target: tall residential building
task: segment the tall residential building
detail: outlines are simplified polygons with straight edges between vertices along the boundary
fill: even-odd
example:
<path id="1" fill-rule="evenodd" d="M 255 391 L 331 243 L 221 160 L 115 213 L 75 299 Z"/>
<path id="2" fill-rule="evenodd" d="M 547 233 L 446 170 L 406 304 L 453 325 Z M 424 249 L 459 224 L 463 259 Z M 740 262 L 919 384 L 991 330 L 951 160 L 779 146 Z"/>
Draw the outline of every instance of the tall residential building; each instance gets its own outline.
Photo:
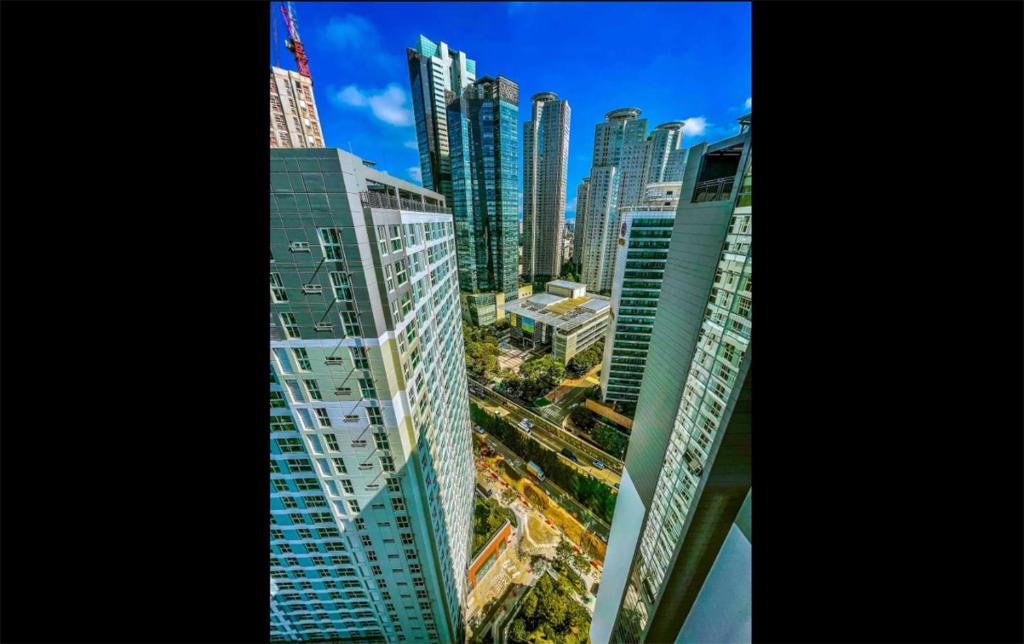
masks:
<path id="1" fill-rule="evenodd" d="M 420 34 L 416 49 L 407 49 L 412 101 L 415 118 L 422 181 L 423 186 L 442 194 L 451 202 L 453 198 L 451 187 L 451 170 L 449 132 L 447 117 L 447 105 L 451 99 L 460 97 L 464 88 L 476 79 L 476 63 L 464 53 L 449 49 L 445 42 L 435 43 Z"/>
<path id="2" fill-rule="evenodd" d="M 608 291 L 611 286 L 618 215 L 620 208 L 634 205 L 640 201 L 643 188 L 643 174 L 646 158 L 646 119 L 639 119 L 639 108 L 622 108 L 606 113 L 605 122 L 596 125 L 582 254 L 583 260 L 581 278 L 593 292 Z"/>
<path id="3" fill-rule="evenodd" d="M 558 100 L 557 94 L 545 92 L 533 95 L 531 119 L 524 124 L 523 151 L 524 174 L 523 179 L 524 200 L 523 205 L 524 233 L 523 278 L 535 282 L 560 275 L 562 259 L 562 235 L 565 211 L 566 182 L 570 121 L 570 108 L 567 100 Z"/>
<path id="4" fill-rule="evenodd" d="M 704 601 L 697 616 L 698 599 L 714 582 L 716 562 L 729 557 L 729 538 L 750 492 L 751 306 L 751 140 L 749 127 L 744 132 L 713 144 L 702 143 L 690 149 L 635 420 L 608 544 L 608 553 L 590 632 L 594 644 L 696 641 L 734 641 L 682 637 L 691 619 L 708 623 L 709 616 L 718 610 L 717 621 L 737 619 L 736 607 Z"/>
<path id="5" fill-rule="evenodd" d="M 576 198 L 576 207 L 574 228 L 573 249 L 573 261 L 578 271 L 582 264 L 582 256 L 587 206 L 590 184 L 590 178 L 585 176 L 577 187 Z"/>
<path id="6" fill-rule="evenodd" d="M 498 318 L 499 301 L 516 299 L 518 286 L 518 186 L 519 164 L 518 119 L 518 85 L 509 79 L 499 76 L 481 78 L 465 88 L 461 97 L 453 99 L 448 106 L 448 119 L 451 150 L 452 190 L 460 288 L 465 292 L 469 321 L 474 324 L 491 324 Z"/>
<path id="7" fill-rule="evenodd" d="M 296 72 L 276 67 L 270 67 L 270 148 L 324 148 L 324 141 L 317 110 L 313 95 L 311 79 Z"/>
<path id="8" fill-rule="evenodd" d="M 656 127 L 648 137 L 643 182 L 644 184 L 670 182 L 681 182 L 683 169 L 681 164 L 682 158 L 681 152 L 682 132 L 685 122 L 676 121 L 662 124 Z"/>
<path id="9" fill-rule="evenodd" d="M 270 519 L 271 633 L 274 640 L 462 641 L 474 491 L 469 412 L 457 286 L 454 229 L 442 196 L 367 167 L 358 157 L 337 149 L 271 150 L 270 347 Z"/>
<path id="10" fill-rule="evenodd" d="M 616 255 L 611 300 L 613 317 L 608 327 L 600 375 L 603 400 L 635 403 L 638 399 L 665 270 L 681 183 L 659 183 L 647 185 L 643 203 L 623 211 L 617 237 Z"/>

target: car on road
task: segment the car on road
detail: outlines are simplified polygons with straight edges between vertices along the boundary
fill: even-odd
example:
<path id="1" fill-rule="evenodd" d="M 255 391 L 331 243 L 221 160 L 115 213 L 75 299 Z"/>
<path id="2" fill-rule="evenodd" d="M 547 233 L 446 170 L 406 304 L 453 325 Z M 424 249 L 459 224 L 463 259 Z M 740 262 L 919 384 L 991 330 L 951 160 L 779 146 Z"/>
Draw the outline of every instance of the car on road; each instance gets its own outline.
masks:
<path id="1" fill-rule="evenodd" d="M 593 467 L 600 470 L 605 469 L 605 464 L 602 460 L 598 459 L 595 459 L 592 463 Z"/>
<path id="2" fill-rule="evenodd" d="M 475 425 L 475 430 L 477 434 L 483 435 L 485 432 L 481 425 L 477 425 L 479 424 Z"/>
<path id="3" fill-rule="evenodd" d="M 527 419 L 524 419 L 519 422 L 518 427 L 527 434 L 530 434 L 531 430 L 533 424 Z"/>
<path id="4" fill-rule="evenodd" d="M 578 463 L 578 458 L 570 449 L 566 447 L 561 450 L 561 454 L 566 458 L 574 463 Z"/>

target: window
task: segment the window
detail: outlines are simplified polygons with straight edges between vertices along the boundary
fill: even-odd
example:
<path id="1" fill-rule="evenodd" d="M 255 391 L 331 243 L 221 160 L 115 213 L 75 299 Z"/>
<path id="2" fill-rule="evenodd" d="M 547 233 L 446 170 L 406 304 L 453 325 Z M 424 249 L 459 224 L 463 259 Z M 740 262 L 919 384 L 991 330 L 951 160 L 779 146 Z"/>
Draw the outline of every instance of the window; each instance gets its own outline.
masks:
<path id="1" fill-rule="evenodd" d="M 395 274 L 398 286 L 405 284 L 408 280 L 407 275 L 406 263 L 404 259 L 395 263 Z"/>
<path id="2" fill-rule="evenodd" d="M 329 415 L 327 409 L 321 408 L 315 408 L 314 410 L 316 414 L 318 425 L 321 427 L 331 427 L 331 423 Z M 332 439 L 328 439 L 329 442 Z"/>
<path id="3" fill-rule="evenodd" d="M 352 484 L 350 480 L 342 480 L 341 483 L 344 491 L 348 494 L 354 494 L 354 489 Z"/>
<path id="4" fill-rule="evenodd" d="M 361 333 L 360 327 L 356 313 L 351 311 L 342 311 L 340 315 L 345 337 L 359 337 Z"/>
<path id="5" fill-rule="evenodd" d="M 278 460 L 270 459 L 270 467 L 271 473 L 282 473 L 281 465 Z"/>
<path id="6" fill-rule="evenodd" d="M 405 510 L 404 500 L 400 498 L 392 498 L 392 507 L 394 512 L 404 512 Z M 382 460 L 386 457 L 382 457 Z"/>
<path id="7" fill-rule="evenodd" d="M 288 301 L 287 293 L 284 287 L 279 273 L 274 272 L 270 274 L 270 286 L 272 301 L 276 303 L 283 303 Z"/>
<path id="8" fill-rule="evenodd" d="M 337 300 L 349 301 L 353 299 L 350 285 L 347 274 L 342 272 L 330 272 L 329 275 L 335 298 Z"/>
<path id="9" fill-rule="evenodd" d="M 286 408 L 286 402 L 284 398 L 283 393 L 279 391 L 270 391 L 270 404 L 271 408 Z"/>
<path id="10" fill-rule="evenodd" d="M 417 554 L 415 550 L 411 549 L 407 549 L 406 551 L 405 549 L 405 554 L 406 558 L 410 560 L 414 560 L 417 559 Z"/>
<path id="11" fill-rule="evenodd" d="M 289 491 L 289 487 L 287 481 L 283 479 L 272 479 L 273 484 L 276 492 L 285 492 Z"/>
<path id="12" fill-rule="evenodd" d="M 738 311 L 739 315 L 749 318 L 751 309 L 751 299 L 742 296 L 739 300 Z"/>
<path id="13" fill-rule="evenodd" d="M 281 313 L 280 316 L 281 322 L 285 332 L 286 337 L 291 338 L 301 338 L 299 328 L 293 313 Z"/>
<path id="14" fill-rule="evenodd" d="M 275 440 L 279 448 L 282 453 L 301 453 L 303 450 L 300 439 L 296 438 L 281 438 Z"/>
<path id="15" fill-rule="evenodd" d="M 367 412 L 370 425 L 383 425 L 383 421 L 381 412 L 379 408 L 373 407 L 368 407 Z"/>
<path id="16" fill-rule="evenodd" d="M 401 541 L 403 545 L 413 545 L 413 537 L 412 533 L 405 532 L 401 534 Z"/>
<path id="17" fill-rule="evenodd" d="M 391 251 L 394 252 L 401 250 L 402 248 L 401 228 L 397 225 L 391 225 Z"/>
<path id="18" fill-rule="evenodd" d="M 296 348 L 292 350 L 299 369 L 303 371 L 311 371 L 311 366 L 307 350 L 304 348 Z"/>
<path id="19" fill-rule="evenodd" d="M 372 379 L 360 378 L 359 383 L 362 397 L 367 398 L 376 398 L 376 392 Z"/>
<path id="20" fill-rule="evenodd" d="M 333 460 L 335 468 L 338 472 L 343 474 L 347 474 L 347 469 L 345 464 L 343 458 L 334 458 Z M 334 444 L 337 445 L 337 441 L 335 440 Z"/>
<path id="21" fill-rule="evenodd" d="M 387 472 L 394 472 L 395 470 L 394 462 L 392 456 L 381 456 L 379 457 L 382 469 Z"/>
<path id="22" fill-rule="evenodd" d="M 386 478 L 387 490 L 390 492 L 400 492 L 401 490 L 399 480 L 396 478 Z"/>
<path id="23" fill-rule="evenodd" d="M 389 292 L 393 291 L 395 288 L 394 274 L 392 264 L 384 265 L 385 283 L 386 281 L 387 291 Z"/>
<path id="24" fill-rule="evenodd" d="M 410 564 L 409 569 L 410 573 L 415 574 L 420 574 L 421 572 L 421 566 L 418 564 Z"/>
<path id="25" fill-rule="evenodd" d="M 361 347 L 353 347 L 350 349 L 355 369 L 369 369 L 368 357 L 365 348 Z"/>
<path id="26" fill-rule="evenodd" d="M 378 559 L 377 553 L 373 550 L 367 550 L 366 553 L 368 561 L 377 561 Z"/>
<path id="27" fill-rule="evenodd" d="M 307 379 L 303 381 L 308 396 L 312 400 L 322 400 L 322 396 L 318 385 L 316 381 L 311 379 Z"/>
<path id="28" fill-rule="evenodd" d="M 348 500 L 347 503 L 350 512 L 357 513 L 360 511 L 360 507 L 358 501 L 354 500 Z"/>
<path id="29" fill-rule="evenodd" d="M 379 248 L 379 252 L 381 256 L 388 254 L 388 250 L 386 228 L 385 226 L 377 226 L 377 235 Z"/>
<path id="30" fill-rule="evenodd" d="M 319 488 L 318 481 L 314 478 L 300 478 L 295 481 L 297 486 L 300 491 L 305 491 L 318 490 Z"/>
<path id="31" fill-rule="evenodd" d="M 408 529 L 410 524 L 409 525 L 409 520 L 407 516 L 403 515 L 396 516 L 397 526 L 400 528 L 404 528 Z M 391 480 L 396 480 L 394 479 L 388 479 Z"/>
<path id="32" fill-rule="evenodd" d="M 328 260 L 335 260 L 339 261 L 343 259 L 343 254 L 339 232 L 336 228 L 320 228 L 319 235 L 321 246 L 324 256 Z"/>
<path id="33" fill-rule="evenodd" d="M 407 292 L 401 295 L 400 300 L 401 311 L 403 319 L 407 315 L 412 308 L 410 294 Z"/>
<path id="34" fill-rule="evenodd" d="M 291 459 L 287 461 L 287 466 L 290 472 L 296 473 L 303 472 L 312 472 L 312 464 L 306 459 Z"/>
<path id="35" fill-rule="evenodd" d="M 390 447 L 387 435 L 385 432 L 378 431 L 374 433 L 374 438 L 375 444 L 378 449 L 386 450 L 390 450 Z"/>
<path id="36" fill-rule="evenodd" d="M 367 547 L 372 546 L 372 542 L 370 537 L 367 535 L 361 535 L 361 542 L 364 547 Z"/>

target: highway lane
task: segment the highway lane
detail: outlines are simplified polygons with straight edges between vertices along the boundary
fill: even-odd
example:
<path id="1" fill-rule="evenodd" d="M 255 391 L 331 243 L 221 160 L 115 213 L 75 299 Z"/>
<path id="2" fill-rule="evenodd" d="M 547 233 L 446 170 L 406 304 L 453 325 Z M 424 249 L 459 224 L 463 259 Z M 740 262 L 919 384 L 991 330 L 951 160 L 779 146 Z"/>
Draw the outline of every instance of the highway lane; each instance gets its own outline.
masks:
<path id="1" fill-rule="evenodd" d="M 623 464 L 620 460 L 574 435 L 558 425 L 474 380 L 470 378 L 470 385 L 485 392 L 483 397 L 470 393 L 470 397 L 479 403 L 483 399 L 506 409 L 509 413 L 507 417 L 514 420 L 517 425 L 520 419 L 527 418 L 535 424 L 530 434 L 548 446 L 557 446 L 556 452 L 560 452 L 562 448 L 567 447 L 577 455 L 579 461 L 576 465 L 585 472 L 610 485 L 618 485 Z M 590 464 L 599 458 L 605 465 L 604 469 L 595 468 Z"/>

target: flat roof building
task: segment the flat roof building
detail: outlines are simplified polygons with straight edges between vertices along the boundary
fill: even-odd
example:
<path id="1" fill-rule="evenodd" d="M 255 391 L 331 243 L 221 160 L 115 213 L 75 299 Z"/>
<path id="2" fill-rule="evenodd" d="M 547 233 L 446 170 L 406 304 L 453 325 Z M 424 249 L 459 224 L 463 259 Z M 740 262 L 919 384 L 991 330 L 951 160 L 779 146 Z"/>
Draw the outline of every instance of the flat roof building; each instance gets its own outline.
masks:
<path id="1" fill-rule="evenodd" d="M 562 280 L 555 280 L 546 283 L 546 292 L 536 294 L 521 300 L 506 303 L 505 308 L 510 320 L 512 338 L 517 340 L 524 346 L 536 347 L 550 345 L 554 357 L 565 364 L 576 354 L 603 339 L 609 318 L 610 303 L 607 297 L 586 294 L 586 285 Z"/>

